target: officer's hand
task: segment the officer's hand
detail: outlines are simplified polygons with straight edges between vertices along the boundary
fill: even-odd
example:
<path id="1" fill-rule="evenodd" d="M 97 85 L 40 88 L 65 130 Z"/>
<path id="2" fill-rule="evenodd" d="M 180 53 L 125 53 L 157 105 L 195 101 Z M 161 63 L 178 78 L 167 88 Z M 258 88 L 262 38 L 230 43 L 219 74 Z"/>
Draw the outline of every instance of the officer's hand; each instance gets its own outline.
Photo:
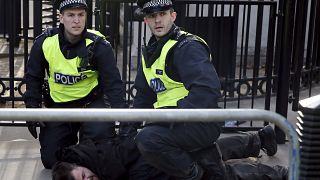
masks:
<path id="1" fill-rule="evenodd" d="M 27 122 L 27 126 L 29 131 L 32 136 L 36 139 L 38 138 L 37 131 L 37 129 L 36 129 L 38 126 L 43 127 L 45 127 L 45 124 L 42 122 L 33 122 L 27 121 L 26 124 Z"/>

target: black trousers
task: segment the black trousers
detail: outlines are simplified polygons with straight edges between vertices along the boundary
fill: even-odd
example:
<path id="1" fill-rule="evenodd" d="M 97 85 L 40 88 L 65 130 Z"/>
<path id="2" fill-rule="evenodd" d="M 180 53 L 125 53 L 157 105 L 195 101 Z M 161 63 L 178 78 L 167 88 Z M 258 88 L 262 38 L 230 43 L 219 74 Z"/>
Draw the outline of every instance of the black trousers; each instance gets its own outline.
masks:
<path id="1" fill-rule="evenodd" d="M 191 178 L 195 162 L 189 153 L 208 147 L 214 143 L 218 138 L 220 134 L 220 127 L 216 123 L 208 122 L 196 122 L 194 123 L 175 123 L 173 127 L 167 124 L 158 125 L 154 124 L 148 125 L 139 132 L 136 137 L 136 144 L 142 156 L 149 164 L 166 173 L 167 174 L 186 179 Z"/>
<path id="2" fill-rule="evenodd" d="M 216 129 L 207 124 L 195 123 L 188 123 L 184 124 L 176 125 L 172 128 L 156 125 L 145 126 L 138 134 L 136 138 L 137 145 L 143 159 L 134 166 L 131 173 L 133 178 L 129 179 L 152 179 L 155 177 L 160 177 L 158 179 L 187 179 L 191 177 L 189 175 L 192 170 L 192 166 L 195 162 L 191 154 L 193 154 L 200 150 L 199 147 L 204 147 L 209 146 L 215 141 L 220 147 L 222 159 L 225 161 L 226 175 L 225 179 L 230 180 L 263 180 L 267 179 L 274 180 L 282 180 L 281 167 L 273 167 L 258 163 L 237 161 L 227 161 L 231 159 L 238 159 L 250 157 L 256 157 L 259 155 L 261 143 L 258 134 L 247 134 L 216 139 L 220 132 L 214 131 L 209 131 Z M 160 171 L 150 169 L 149 164 Z M 147 174 L 143 174 L 143 172 L 148 172 Z M 159 172 L 165 172 L 162 174 Z"/>
<path id="3" fill-rule="evenodd" d="M 261 142 L 259 137 L 257 133 L 250 133 L 252 134 L 235 135 L 226 137 L 222 137 L 217 140 L 216 142 L 218 145 L 221 151 L 222 160 L 225 161 L 232 159 L 238 159 L 252 157 L 258 157 L 261 147 Z"/>
<path id="4" fill-rule="evenodd" d="M 40 130 L 39 138 L 41 149 L 40 148 L 41 158 L 42 162 L 45 168 L 50 169 L 57 160 L 55 154 L 56 151 L 60 148 L 66 147 L 77 143 L 83 139 L 89 138 L 96 141 L 105 140 L 115 137 L 115 124 L 108 122 L 83 122 L 79 123 L 73 122 L 74 123 L 66 122 L 47 122 L 45 127 L 41 127 Z M 105 108 L 103 98 L 98 98 L 86 106 L 86 108 Z M 65 105 L 53 104 L 51 108 L 65 108 Z M 72 106 L 68 105 L 68 108 L 72 108 Z M 75 105 L 74 108 L 78 108 Z M 79 138 L 77 137 L 79 132 Z"/>

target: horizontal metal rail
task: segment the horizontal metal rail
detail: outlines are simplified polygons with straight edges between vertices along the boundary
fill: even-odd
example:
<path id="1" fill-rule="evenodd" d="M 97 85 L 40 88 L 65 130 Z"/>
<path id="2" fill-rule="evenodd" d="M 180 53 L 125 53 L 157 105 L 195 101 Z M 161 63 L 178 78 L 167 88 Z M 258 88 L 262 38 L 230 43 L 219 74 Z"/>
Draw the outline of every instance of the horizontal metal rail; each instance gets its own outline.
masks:
<path id="1" fill-rule="evenodd" d="M 157 110 L 149 109 L 31 109 L 33 108 L 25 109 L 16 109 L 4 108 L 0 110 L 0 121 L 39 121 L 46 122 L 59 121 L 61 122 L 66 121 L 71 122 L 94 121 L 136 121 L 161 122 L 169 122 L 167 121 L 175 122 L 214 121 L 223 121 L 232 119 L 236 119 L 246 121 L 263 121 L 272 122 L 284 131 L 289 139 L 289 143 L 291 147 L 289 151 L 289 179 L 294 180 L 298 179 L 299 175 L 300 155 L 298 137 L 292 124 L 284 117 L 274 112 L 257 109 L 161 109 Z"/>

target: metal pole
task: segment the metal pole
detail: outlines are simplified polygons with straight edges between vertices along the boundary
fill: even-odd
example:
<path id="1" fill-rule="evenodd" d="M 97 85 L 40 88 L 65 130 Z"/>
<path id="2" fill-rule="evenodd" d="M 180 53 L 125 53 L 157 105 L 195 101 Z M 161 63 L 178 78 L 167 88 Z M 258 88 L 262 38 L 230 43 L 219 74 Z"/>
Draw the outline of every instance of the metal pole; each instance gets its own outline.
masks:
<path id="1" fill-rule="evenodd" d="M 11 14 L 9 17 L 11 17 L 11 19 L 9 19 L 9 88 L 11 104 L 11 107 L 14 108 L 14 57 L 16 38 L 16 26 L 15 28 L 16 22 L 16 0 L 12 0 L 14 1 L 10 1 L 9 4 L 8 9 Z"/>
<path id="2" fill-rule="evenodd" d="M 276 112 L 286 117 L 288 110 L 288 100 L 290 76 L 290 68 L 292 56 L 293 31 L 294 23 L 292 19 L 295 14 L 296 0 L 286 0 L 284 7 L 284 17 L 283 26 L 281 34 L 281 43 L 279 59 L 280 61 L 278 69 L 278 75 L 276 105 Z M 282 132 L 276 127 L 275 129 L 277 137 L 277 144 L 285 144 L 285 136 L 283 132 Z"/>
<path id="3" fill-rule="evenodd" d="M 30 108 L 28 109 L 16 109 L 4 108 L 0 110 L 0 121 L 40 121 L 44 122 L 55 121 L 66 121 L 70 122 L 89 121 L 132 121 L 134 122 L 143 120 L 148 122 L 155 121 L 169 121 L 182 122 L 205 121 L 224 121 L 230 119 L 236 119 L 246 121 L 265 121 L 272 122 L 284 131 L 287 135 L 291 146 L 289 156 L 289 180 L 296 180 L 299 176 L 300 155 L 298 137 L 293 126 L 289 121 L 279 114 L 270 111 L 254 109 L 174 109 L 156 109 L 158 110 L 150 109 L 39 109 L 41 108 L 35 109 Z"/>
<path id="4" fill-rule="evenodd" d="M 33 35 L 34 33 L 34 38 L 35 38 L 42 33 L 42 1 L 40 0 L 35 0 L 33 3 L 34 8 L 33 6 L 34 10 L 33 8 L 34 15 L 33 20 L 34 20 L 33 25 L 34 30 Z"/>

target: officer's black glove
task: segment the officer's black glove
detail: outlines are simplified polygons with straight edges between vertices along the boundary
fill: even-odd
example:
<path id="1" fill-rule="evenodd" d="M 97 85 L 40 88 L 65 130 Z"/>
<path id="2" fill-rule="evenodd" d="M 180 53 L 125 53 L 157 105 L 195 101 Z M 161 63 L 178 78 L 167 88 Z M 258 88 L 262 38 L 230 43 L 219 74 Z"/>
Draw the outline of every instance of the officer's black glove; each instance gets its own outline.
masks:
<path id="1" fill-rule="evenodd" d="M 136 130 L 139 128 L 140 128 L 142 123 L 140 122 L 121 122 L 119 128 L 119 132 L 118 134 L 121 139 L 130 138 L 134 138 L 136 135 L 138 131 Z"/>
<path id="2" fill-rule="evenodd" d="M 29 131 L 32 136 L 36 139 L 38 138 L 37 129 L 36 129 L 38 126 L 43 127 L 45 127 L 45 124 L 42 122 L 37 122 L 31 121 L 33 122 L 27 121 L 26 123 Z"/>

